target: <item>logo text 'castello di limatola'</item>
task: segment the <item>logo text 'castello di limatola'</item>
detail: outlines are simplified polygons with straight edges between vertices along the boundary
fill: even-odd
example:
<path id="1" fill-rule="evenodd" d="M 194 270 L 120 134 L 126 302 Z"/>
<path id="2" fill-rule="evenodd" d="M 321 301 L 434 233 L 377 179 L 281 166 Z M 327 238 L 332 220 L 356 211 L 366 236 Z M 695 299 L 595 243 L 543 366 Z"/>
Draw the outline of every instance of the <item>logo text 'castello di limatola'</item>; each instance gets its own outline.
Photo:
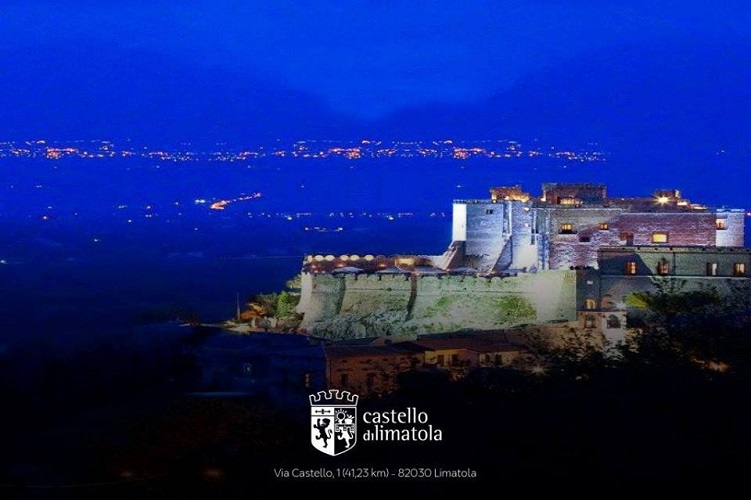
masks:
<path id="1" fill-rule="evenodd" d="M 346 391 L 331 390 L 310 394 L 309 399 L 311 407 L 310 434 L 313 447 L 326 454 L 333 456 L 339 455 L 352 449 L 357 442 L 358 428 L 358 418 L 357 405 L 359 396 Z M 372 412 L 363 412 L 362 419 L 364 430 L 362 436 L 364 441 L 405 441 L 410 442 L 442 441 L 443 434 L 441 429 L 435 427 L 430 423 L 428 414 L 413 407 L 409 407 L 402 411 L 393 410 Z"/>

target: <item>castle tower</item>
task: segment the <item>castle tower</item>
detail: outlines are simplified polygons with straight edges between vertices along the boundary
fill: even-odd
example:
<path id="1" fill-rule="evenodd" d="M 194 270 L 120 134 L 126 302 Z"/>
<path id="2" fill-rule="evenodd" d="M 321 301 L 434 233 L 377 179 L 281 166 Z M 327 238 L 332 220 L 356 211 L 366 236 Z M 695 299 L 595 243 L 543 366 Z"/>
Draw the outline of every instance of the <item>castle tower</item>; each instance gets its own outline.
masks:
<path id="1" fill-rule="evenodd" d="M 452 241 L 464 243 L 465 264 L 476 268 L 483 273 L 499 273 L 510 269 L 527 270 L 537 268 L 538 240 L 536 232 L 536 214 L 532 207 L 530 194 L 522 192 L 519 186 L 491 188 L 491 199 L 454 200 L 453 207 Z"/>

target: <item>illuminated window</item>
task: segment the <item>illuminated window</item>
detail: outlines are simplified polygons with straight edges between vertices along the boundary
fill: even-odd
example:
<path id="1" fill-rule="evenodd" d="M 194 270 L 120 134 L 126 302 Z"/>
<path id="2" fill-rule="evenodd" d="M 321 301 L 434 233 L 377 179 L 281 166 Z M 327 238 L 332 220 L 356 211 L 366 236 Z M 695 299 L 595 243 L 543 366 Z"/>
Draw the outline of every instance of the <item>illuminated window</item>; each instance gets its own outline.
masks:
<path id="1" fill-rule="evenodd" d="M 716 229 L 719 230 L 723 230 L 727 229 L 726 220 L 724 219 L 717 219 L 716 222 Z"/>
<path id="2" fill-rule="evenodd" d="M 652 243 L 661 244 L 669 243 L 668 242 L 668 233 L 662 232 L 656 232 L 652 233 Z"/>
<path id="3" fill-rule="evenodd" d="M 746 264 L 744 263 L 734 263 L 733 268 L 733 275 L 736 276 L 745 276 L 746 274 Z"/>
<path id="4" fill-rule="evenodd" d="M 602 223 L 599 225 L 599 229 L 602 230 L 608 230 L 609 228 L 609 224 L 607 223 Z"/>
<path id="5" fill-rule="evenodd" d="M 585 302 L 585 309 L 588 310 L 592 310 L 596 309 L 596 301 L 593 299 L 586 299 Z"/>
<path id="6" fill-rule="evenodd" d="M 494 212 L 494 210 L 492 209 L 486 209 L 485 212 L 486 215 L 492 215 Z"/>
<path id="7" fill-rule="evenodd" d="M 634 261 L 627 261 L 625 267 L 625 274 L 630 275 L 635 275 L 637 272 L 637 263 Z"/>
<path id="8" fill-rule="evenodd" d="M 707 276 L 717 276 L 718 274 L 718 270 L 719 264 L 716 262 L 711 262 L 707 263 Z"/>
<path id="9" fill-rule="evenodd" d="M 563 234 L 571 234 L 574 232 L 573 229 L 573 225 L 570 223 L 562 223 L 560 227 L 560 233 Z"/>
<path id="10" fill-rule="evenodd" d="M 657 274 L 661 275 L 665 275 L 669 274 L 669 265 L 667 261 L 663 260 L 659 262 L 658 261 L 657 270 Z"/>
<path id="11" fill-rule="evenodd" d="M 585 316 L 585 328 L 594 328 L 595 326 L 595 316 L 590 314 L 589 314 Z"/>

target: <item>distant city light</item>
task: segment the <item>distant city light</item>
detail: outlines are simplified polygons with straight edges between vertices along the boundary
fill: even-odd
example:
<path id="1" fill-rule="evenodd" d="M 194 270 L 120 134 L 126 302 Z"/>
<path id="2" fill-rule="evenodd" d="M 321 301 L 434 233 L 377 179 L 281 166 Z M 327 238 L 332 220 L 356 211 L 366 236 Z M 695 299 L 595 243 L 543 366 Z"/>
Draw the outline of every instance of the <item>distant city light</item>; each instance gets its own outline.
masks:
<path id="1" fill-rule="evenodd" d="M 259 198 L 263 195 L 259 192 L 255 192 L 250 195 L 244 195 L 236 198 L 224 200 L 219 200 L 211 204 L 210 207 L 213 210 L 225 210 L 226 206 L 232 203 L 241 201 L 245 201 Z"/>
<path id="2" fill-rule="evenodd" d="M 0 157 L 28 157 L 54 161 L 65 158 L 84 158 L 88 159 L 141 157 L 166 162 L 194 162 L 203 159 L 216 162 L 246 162 L 257 158 L 270 157 L 318 158 L 341 157 L 355 161 L 366 158 L 393 157 L 429 157 L 465 160 L 475 157 L 480 157 L 501 159 L 546 156 L 571 162 L 606 162 L 608 156 L 606 152 L 595 149 L 596 145 L 574 151 L 563 148 L 526 148 L 516 141 L 504 139 L 491 141 L 456 141 L 451 140 L 433 141 L 389 141 L 371 140 L 349 141 L 312 140 L 296 141 L 286 145 L 277 144 L 272 148 L 262 146 L 252 149 L 227 149 L 202 151 L 189 149 L 191 144 L 182 144 L 180 149 L 156 150 L 145 147 L 138 150 L 117 148 L 109 141 L 91 141 L 87 144 L 77 143 L 73 145 L 65 141 L 55 141 L 48 145 L 47 141 L 26 142 L 22 147 L 11 141 L 0 143 Z M 161 164 L 156 164 L 151 168 L 160 169 Z"/>

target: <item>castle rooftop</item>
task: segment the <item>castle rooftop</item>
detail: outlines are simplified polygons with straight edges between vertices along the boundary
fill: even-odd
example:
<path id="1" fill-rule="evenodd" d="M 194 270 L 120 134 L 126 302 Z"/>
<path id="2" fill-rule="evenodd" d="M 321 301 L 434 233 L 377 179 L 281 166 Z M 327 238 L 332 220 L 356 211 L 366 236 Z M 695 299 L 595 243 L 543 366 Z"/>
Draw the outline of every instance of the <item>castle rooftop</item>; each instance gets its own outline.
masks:
<path id="1" fill-rule="evenodd" d="M 452 201 L 456 204 L 487 204 L 502 203 L 506 201 L 518 201 L 528 203 L 537 208 L 610 208 L 637 213 L 697 213 L 713 211 L 713 207 L 698 203 L 693 203 L 688 199 L 684 198 L 678 189 L 656 189 L 651 196 L 631 197 L 608 197 L 605 184 L 589 183 L 543 183 L 542 192 L 539 196 L 534 196 L 522 190 L 521 185 L 494 187 L 490 188 L 490 198 L 478 199 L 456 199 Z M 729 209 L 724 207 L 719 211 L 743 211 L 739 209 Z"/>

